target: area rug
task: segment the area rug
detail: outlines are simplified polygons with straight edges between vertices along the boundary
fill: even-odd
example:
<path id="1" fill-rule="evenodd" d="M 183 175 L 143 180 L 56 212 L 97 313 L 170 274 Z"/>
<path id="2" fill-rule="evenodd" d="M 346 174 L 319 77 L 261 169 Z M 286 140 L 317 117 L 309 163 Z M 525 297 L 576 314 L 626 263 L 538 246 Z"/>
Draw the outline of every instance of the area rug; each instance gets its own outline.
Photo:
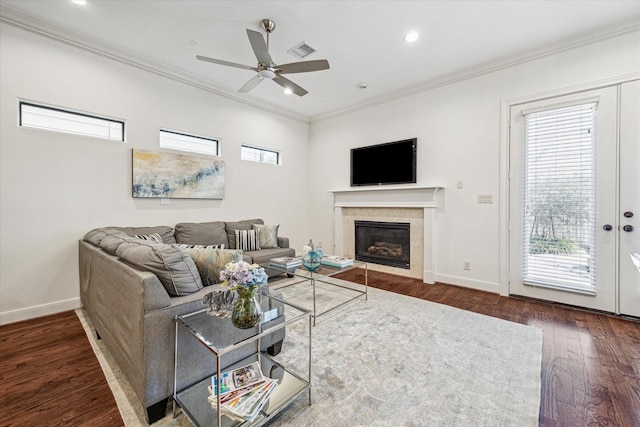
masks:
<path id="1" fill-rule="evenodd" d="M 319 318 L 313 330 L 312 373 L 312 405 L 308 405 L 308 395 L 304 393 L 271 422 L 271 426 L 523 426 L 537 426 L 540 400 L 542 333 L 539 329 L 369 287 L 367 299 L 357 299 Z M 106 376 L 127 426 L 145 425 L 142 407 L 108 351 L 101 342 L 95 340 L 89 320 L 83 309 L 77 311 Z M 192 426 L 181 412 L 178 417 L 167 416 L 153 426 Z M 295 358 L 295 323 L 283 345 L 283 354 Z M 304 296 L 291 290 L 288 297 L 304 304 Z M 282 287 L 283 296 L 287 298 L 287 287 Z"/>

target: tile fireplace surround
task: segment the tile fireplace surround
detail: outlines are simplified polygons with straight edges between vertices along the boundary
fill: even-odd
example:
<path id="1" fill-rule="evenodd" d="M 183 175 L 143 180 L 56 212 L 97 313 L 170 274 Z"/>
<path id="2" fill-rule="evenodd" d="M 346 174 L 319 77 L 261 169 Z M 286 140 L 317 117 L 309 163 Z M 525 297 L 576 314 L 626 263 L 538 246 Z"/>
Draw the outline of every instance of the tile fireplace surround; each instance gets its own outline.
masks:
<path id="1" fill-rule="evenodd" d="M 355 220 L 373 221 L 404 222 L 410 224 L 410 270 L 368 263 L 369 269 L 422 279 L 424 283 L 434 283 L 436 274 L 437 247 L 436 243 L 437 231 L 437 208 L 443 206 L 443 187 L 374 187 L 332 191 L 334 196 L 335 252 L 351 258 L 355 257 Z"/>

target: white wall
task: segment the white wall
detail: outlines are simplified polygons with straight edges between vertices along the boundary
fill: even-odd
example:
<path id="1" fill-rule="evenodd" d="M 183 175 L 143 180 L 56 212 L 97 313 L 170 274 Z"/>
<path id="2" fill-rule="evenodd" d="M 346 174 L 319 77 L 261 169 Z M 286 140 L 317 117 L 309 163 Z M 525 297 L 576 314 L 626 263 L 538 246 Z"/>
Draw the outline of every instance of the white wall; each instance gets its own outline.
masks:
<path id="1" fill-rule="evenodd" d="M 438 211 L 437 281 L 497 292 L 506 291 L 505 283 L 501 284 L 500 259 L 500 217 L 501 163 L 501 127 L 501 101 L 573 87 L 640 71 L 640 33 L 636 32 L 586 45 L 473 78 L 443 86 L 404 98 L 315 122 L 310 127 L 310 155 L 313 163 L 311 184 L 314 239 L 323 241 L 326 253 L 333 247 L 332 196 L 330 190 L 349 188 L 349 148 L 418 136 L 418 185 L 445 187 L 444 208 Z M 476 198 L 479 193 L 493 195 L 494 204 L 479 205 Z M 463 260 L 471 261 L 471 271 L 463 271 Z M 462 181 L 464 189 L 456 189 L 457 181 Z"/>
<path id="2" fill-rule="evenodd" d="M 264 112 L 224 98 L 7 25 L 0 26 L 0 295 L 0 324 L 79 307 L 78 240 L 92 228 L 110 225 L 134 226 L 167 225 L 190 221 L 236 220 L 260 217 L 270 224 L 281 224 L 280 234 L 291 238 L 294 247 L 301 247 L 307 235 L 305 182 L 308 154 L 308 125 Z M 161 206 L 159 199 L 132 199 L 131 194 L 131 148 L 158 150 L 158 130 L 162 127 L 220 138 L 225 163 L 225 196 L 223 200 L 171 200 L 170 206 Z M 127 142 L 121 143 L 18 127 L 18 98 L 125 119 Z M 263 165 L 239 160 L 241 142 L 283 151 L 283 166 Z"/>
<path id="3" fill-rule="evenodd" d="M 496 292 L 500 290 L 500 175 L 501 133 L 500 106 L 502 101 L 575 86 L 640 71 L 640 36 L 638 32 L 608 39 L 408 97 L 312 123 L 310 135 L 308 125 L 258 110 L 183 84 L 0 23 L 0 324 L 79 307 L 77 241 L 91 228 L 108 225 L 171 225 L 183 221 L 235 220 L 259 216 L 269 223 L 281 223 L 281 234 L 291 237 L 293 247 L 301 247 L 310 236 L 330 253 L 334 230 L 331 190 L 349 187 L 349 148 L 417 136 L 419 140 L 419 185 L 446 187 L 444 207 L 439 212 L 437 280 Z M 226 197 L 222 200 L 172 200 L 170 206 L 161 206 L 158 199 L 140 200 L 131 198 L 131 148 L 158 150 L 158 129 L 162 127 L 221 138 L 226 170 Z M 18 98 L 127 119 L 127 143 L 118 143 L 17 127 Z M 280 168 L 239 161 L 239 147 L 241 142 L 283 150 L 284 164 Z M 477 193 L 494 194 L 494 205 L 477 205 Z M 471 260 L 471 271 L 462 270 L 462 260 Z M 464 189 L 456 190 L 456 181 L 463 181 Z M 275 189 L 288 188 L 285 194 Z"/>

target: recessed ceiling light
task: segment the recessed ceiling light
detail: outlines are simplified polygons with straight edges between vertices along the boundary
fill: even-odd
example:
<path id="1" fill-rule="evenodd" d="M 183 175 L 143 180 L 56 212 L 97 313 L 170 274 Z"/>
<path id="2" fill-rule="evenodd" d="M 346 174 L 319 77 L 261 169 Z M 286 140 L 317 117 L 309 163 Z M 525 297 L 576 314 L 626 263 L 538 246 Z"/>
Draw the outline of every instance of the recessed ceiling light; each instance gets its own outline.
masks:
<path id="1" fill-rule="evenodd" d="M 294 92 L 289 88 L 285 88 L 284 91 L 285 94 L 290 95 Z"/>
<path id="2" fill-rule="evenodd" d="M 405 35 L 404 40 L 407 42 L 413 42 L 419 39 L 419 35 L 417 32 L 413 31 Z"/>
<path id="3" fill-rule="evenodd" d="M 71 0 L 71 2 L 72 2 L 79 5 L 86 5 L 86 0 Z"/>

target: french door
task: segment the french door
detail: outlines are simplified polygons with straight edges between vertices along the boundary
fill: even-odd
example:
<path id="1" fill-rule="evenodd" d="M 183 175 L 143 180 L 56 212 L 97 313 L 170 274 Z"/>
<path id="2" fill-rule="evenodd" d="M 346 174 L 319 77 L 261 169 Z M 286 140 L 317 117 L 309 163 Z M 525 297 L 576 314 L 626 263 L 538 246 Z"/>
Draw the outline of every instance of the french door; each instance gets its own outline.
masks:
<path id="1" fill-rule="evenodd" d="M 640 182 L 640 90 L 638 80 L 629 83 L 512 106 L 510 111 L 509 254 L 509 293 L 640 317 L 640 273 L 633 264 L 630 253 L 639 252 Z"/>

